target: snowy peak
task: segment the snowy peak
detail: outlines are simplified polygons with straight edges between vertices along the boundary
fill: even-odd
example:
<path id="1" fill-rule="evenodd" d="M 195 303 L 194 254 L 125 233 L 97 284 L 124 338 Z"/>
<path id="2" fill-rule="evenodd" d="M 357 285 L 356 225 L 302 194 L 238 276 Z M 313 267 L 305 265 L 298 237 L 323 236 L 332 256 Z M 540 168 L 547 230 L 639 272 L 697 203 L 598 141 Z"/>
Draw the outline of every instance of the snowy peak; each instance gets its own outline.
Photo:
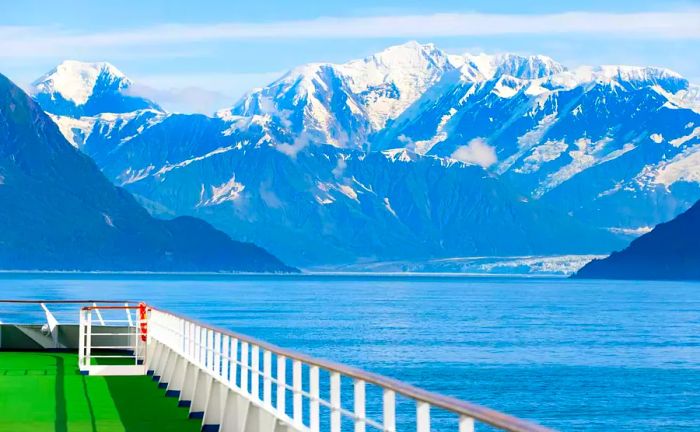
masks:
<path id="1" fill-rule="evenodd" d="M 552 88 L 573 88 L 581 85 L 593 83 L 604 84 L 631 89 L 637 89 L 658 86 L 666 92 L 673 94 L 689 88 L 689 82 L 679 74 L 669 69 L 652 67 L 617 65 L 604 65 L 600 66 L 582 66 L 570 71 L 566 71 L 549 77 L 545 77 L 539 81 L 549 83 Z"/>
<path id="2" fill-rule="evenodd" d="M 67 60 L 34 82 L 31 87 L 31 93 L 45 111 L 58 115 L 66 115 L 74 117 L 90 116 L 105 112 L 119 113 L 128 112 L 148 108 L 161 110 L 154 102 L 133 94 L 133 83 L 119 70 L 111 64 L 104 62 L 89 63 L 71 60 Z"/>
<path id="3" fill-rule="evenodd" d="M 359 149 L 389 149 L 401 144 L 397 141 L 402 136 L 415 143 L 430 143 L 429 149 L 464 129 L 467 121 L 461 112 L 488 96 L 487 103 L 498 106 L 506 100 L 533 105 L 527 112 L 534 115 L 551 95 L 579 87 L 585 91 L 603 85 L 607 91 L 632 93 L 637 90 L 651 88 L 677 107 L 698 107 L 698 93 L 680 75 L 667 69 L 649 67 L 617 66 L 581 67 L 571 70 L 545 55 L 491 54 L 448 54 L 432 44 L 423 44 L 413 41 L 401 45 L 393 46 L 367 57 L 341 64 L 313 63 L 295 68 L 267 87 L 255 90 L 227 111 L 231 114 L 245 116 L 266 116 L 293 135 L 302 133 L 312 143 Z M 475 118 L 471 121 L 484 121 L 488 128 L 499 123 L 498 119 L 503 113 L 492 113 L 486 118 Z"/>
<path id="4" fill-rule="evenodd" d="M 411 73 L 421 72 L 431 69 L 444 69 L 449 62 L 449 56 L 439 49 L 433 44 L 422 44 L 412 41 L 401 45 L 393 46 L 362 60 L 357 60 L 346 63 L 345 66 L 350 66 L 354 65 L 380 69 L 391 70 L 401 69 L 406 72 Z"/>
<path id="5" fill-rule="evenodd" d="M 535 79 L 560 73 L 567 70 L 563 65 L 544 55 L 522 56 L 511 54 L 501 54 L 494 56 L 496 67 L 495 75 L 508 75 L 522 79 Z"/>
<path id="6" fill-rule="evenodd" d="M 450 63 L 459 69 L 464 81 L 480 81 L 489 80 L 506 75 L 521 79 L 530 80 L 558 74 L 567 70 L 564 66 L 549 57 L 542 55 L 523 56 L 515 54 L 481 54 L 450 55 Z"/>
<path id="7" fill-rule="evenodd" d="M 361 147 L 366 144 L 369 135 L 384 128 L 390 120 L 395 119 L 443 77 L 446 71 L 454 70 L 448 55 L 431 44 L 423 45 L 415 41 L 392 47 L 363 59 L 351 61 L 343 64 L 313 63 L 295 68 L 265 88 L 254 90 L 228 111 L 236 115 L 268 115 L 293 132 L 303 131 L 312 141 L 342 147 Z"/>
<path id="8" fill-rule="evenodd" d="M 669 81 L 686 81 L 681 75 L 669 69 L 664 68 L 618 65 L 604 65 L 592 69 L 599 75 L 611 79 L 616 79 L 622 81 L 633 81 L 647 83 L 657 84 Z"/>
<path id="9" fill-rule="evenodd" d="M 338 72 L 344 79 L 347 89 L 365 110 L 372 130 L 378 130 L 384 127 L 389 120 L 396 118 L 430 88 L 440 80 L 446 71 L 454 69 L 448 55 L 431 44 L 422 45 L 416 42 L 410 42 L 405 44 L 391 47 L 365 59 L 352 61 L 335 67 Z"/>
<path id="10" fill-rule="evenodd" d="M 67 60 L 61 63 L 54 69 L 34 82 L 32 86 L 36 93 L 60 94 L 66 101 L 71 101 L 77 106 L 84 105 L 92 95 L 98 82 L 103 85 L 115 88 L 121 91 L 129 87 L 131 83 L 122 72 L 112 65 L 106 62 L 88 63 L 71 60 Z"/>
<path id="11" fill-rule="evenodd" d="M 450 62 L 460 70 L 464 79 L 468 81 L 478 81 L 494 79 L 507 74 L 515 78 L 531 80 L 557 74 L 567 70 L 564 66 L 549 57 L 542 55 L 523 56 L 509 53 L 491 55 L 482 53 L 477 55 L 469 54 L 450 56 Z"/>

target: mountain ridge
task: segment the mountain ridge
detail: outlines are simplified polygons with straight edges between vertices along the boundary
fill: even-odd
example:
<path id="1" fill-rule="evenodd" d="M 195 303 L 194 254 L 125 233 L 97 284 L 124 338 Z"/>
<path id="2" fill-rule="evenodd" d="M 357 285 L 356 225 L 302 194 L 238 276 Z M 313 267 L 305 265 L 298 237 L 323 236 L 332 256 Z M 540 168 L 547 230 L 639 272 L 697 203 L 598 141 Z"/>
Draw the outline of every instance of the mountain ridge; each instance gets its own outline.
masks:
<path id="1" fill-rule="evenodd" d="M 169 220 L 159 220 L 152 217 L 124 189 L 116 187 L 102 174 L 92 160 L 67 142 L 55 124 L 31 98 L 0 73 L 0 204 L 0 267 L 9 270 L 170 271 L 293 271 L 263 249 L 251 244 L 236 242 L 204 221 L 184 216 Z"/>
<path id="2" fill-rule="evenodd" d="M 700 152 L 698 88 L 676 73 L 663 68 L 623 66 L 603 66 L 569 69 L 546 56 L 446 54 L 435 46 L 410 42 L 362 59 L 341 64 L 315 63 L 296 68 L 267 86 L 253 91 L 228 109 L 221 110 L 213 117 L 159 113 L 148 109 L 121 114 L 84 117 L 52 116 L 69 140 L 92 157 L 111 180 L 130 189 L 157 214 L 197 214 L 241 238 L 257 241 L 256 224 L 286 205 L 309 198 L 308 208 L 318 217 L 298 218 L 306 212 L 294 205 L 277 214 L 285 228 L 278 236 L 303 232 L 306 239 L 330 229 L 334 245 L 316 246 L 342 249 L 344 259 L 367 257 L 366 252 L 344 246 L 337 227 L 347 223 L 376 224 L 378 238 L 412 234 L 381 219 L 399 197 L 376 196 L 371 205 L 362 201 L 371 197 L 355 180 L 375 191 L 380 186 L 342 175 L 348 160 L 369 166 L 382 160 L 371 155 L 380 151 L 416 165 L 406 181 L 429 184 L 419 166 L 423 156 L 439 159 L 438 164 L 460 163 L 484 169 L 478 183 L 490 177 L 512 192 L 491 198 L 524 201 L 536 212 L 552 208 L 559 222 L 570 219 L 597 230 L 606 230 L 621 239 L 601 241 L 608 248 L 690 207 L 700 196 L 700 164 L 694 163 Z M 416 244 L 432 257 L 477 253 L 477 249 L 453 250 L 437 249 Z M 427 222 L 437 227 L 462 213 L 458 204 Z M 259 166 L 269 179 L 256 178 L 250 185 L 244 158 Z M 289 171 L 302 179 L 289 179 L 296 189 L 272 180 Z M 389 181 L 397 170 L 382 163 Z M 154 185 L 169 184 L 178 179 L 164 194 Z M 176 193 L 182 190 L 192 190 L 177 203 Z M 275 166 L 279 173 L 265 171 L 265 162 Z M 298 170 L 306 155 L 315 160 Z M 286 250 L 289 257 L 301 256 L 298 251 Z M 566 253 L 601 252 L 568 249 Z M 552 223 L 564 231 L 568 223 Z M 265 246 L 279 247 L 271 238 Z M 470 232 L 478 228 L 465 225 L 462 229 Z M 537 253 L 528 248 L 517 253 Z M 268 149 L 287 156 L 287 161 Z M 348 198 L 350 206 L 339 204 Z M 347 156 L 359 152 L 366 156 Z"/>

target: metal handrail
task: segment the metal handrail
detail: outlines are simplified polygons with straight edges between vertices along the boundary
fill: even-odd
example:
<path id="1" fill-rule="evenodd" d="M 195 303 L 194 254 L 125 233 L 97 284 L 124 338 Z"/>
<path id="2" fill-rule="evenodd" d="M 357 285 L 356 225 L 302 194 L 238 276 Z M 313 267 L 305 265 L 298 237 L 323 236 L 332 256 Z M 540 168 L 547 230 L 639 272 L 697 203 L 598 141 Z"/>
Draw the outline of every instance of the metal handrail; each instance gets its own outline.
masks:
<path id="1" fill-rule="evenodd" d="M 111 303 L 137 303 L 130 300 L 28 300 L 6 299 L 0 299 L 0 303 L 10 303 L 33 304 L 39 304 L 43 303 L 48 304 L 57 304 L 64 303 L 68 304 L 91 303 L 96 303 L 100 304 Z"/>
<path id="2" fill-rule="evenodd" d="M 256 338 L 230 330 L 202 322 L 180 314 L 164 309 L 149 306 L 149 308 L 191 323 L 203 329 L 218 333 L 258 347 L 280 356 L 342 375 L 371 384 L 423 403 L 449 411 L 461 416 L 465 416 L 504 430 L 515 432 L 552 432 L 552 429 L 502 413 L 493 409 L 422 389 L 406 383 L 381 375 L 331 361 L 317 358 L 289 349 L 280 347 Z M 139 303 L 128 300 L 16 300 L 0 299 L 0 303 L 22 303 L 26 304 L 59 303 L 73 304 L 86 303 L 92 304 L 121 303 Z M 94 309 L 89 306 L 83 309 Z"/>
<path id="3" fill-rule="evenodd" d="M 150 307 L 153 309 L 191 323 L 204 329 L 213 331 L 259 347 L 276 355 L 299 361 L 308 365 L 317 367 L 378 386 L 409 398 L 464 416 L 470 417 L 495 427 L 512 432 L 552 432 L 552 429 L 482 406 L 451 397 L 442 395 L 381 375 L 331 361 L 312 357 L 287 348 L 283 348 L 247 335 L 205 323 L 165 309 Z"/>

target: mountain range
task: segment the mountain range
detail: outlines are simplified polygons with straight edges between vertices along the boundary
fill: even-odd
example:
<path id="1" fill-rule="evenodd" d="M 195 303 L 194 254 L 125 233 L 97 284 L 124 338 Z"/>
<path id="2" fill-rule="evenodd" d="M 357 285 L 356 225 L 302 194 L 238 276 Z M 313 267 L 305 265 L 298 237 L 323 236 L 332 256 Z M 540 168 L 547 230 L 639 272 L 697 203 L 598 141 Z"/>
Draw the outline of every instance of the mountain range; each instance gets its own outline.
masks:
<path id="1" fill-rule="evenodd" d="M 0 74 L 0 268 L 4 270 L 177 271 L 257 271 L 280 272 L 296 271 L 256 245 L 233 241 L 225 234 L 199 219 L 183 216 L 168 220 L 154 219 L 126 190 L 114 186 L 101 172 L 92 160 L 69 144 L 49 116 L 24 92 Z"/>
<path id="2" fill-rule="evenodd" d="M 155 216 L 191 215 L 203 218 L 234 238 L 259 244 L 291 264 L 309 266 L 397 259 L 428 259 L 453 256 L 605 253 L 624 246 L 630 239 L 689 208 L 700 196 L 700 90 L 678 74 L 663 68 L 620 66 L 580 67 L 572 70 L 545 56 L 448 54 L 434 46 L 409 42 L 345 64 L 318 63 L 297 67 L 269 85 L 252 91 L 233 105 L 210 116 L 169 113 L 137 94 L 131 81 L 114 67 L 104 63 L 65 62 L 33 84 L 30 92 L 70 142 L 94 160 L 108 178 L 131 192 Z"/>

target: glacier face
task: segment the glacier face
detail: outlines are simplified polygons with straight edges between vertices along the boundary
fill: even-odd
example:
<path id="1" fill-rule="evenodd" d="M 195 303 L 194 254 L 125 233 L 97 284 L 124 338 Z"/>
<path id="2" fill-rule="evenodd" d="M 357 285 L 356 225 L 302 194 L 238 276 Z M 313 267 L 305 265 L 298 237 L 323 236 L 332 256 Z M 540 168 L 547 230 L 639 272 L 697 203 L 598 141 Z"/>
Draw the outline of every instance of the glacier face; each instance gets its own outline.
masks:
<path id="1" fill-rule="evenodd" d="M 40 96 L 35 96 L 70 141 L 94 159 L 111 180 L 138 195 L 144 205 L 156 214 L 196 214 L 238 238 L 257 242 L 296 265 L 383 259 L 414 259 L 491 254 L 604 253 L 623 244 L 617 238 L 674 217 L 700 198 L 700 108 L 698 88 L 673 71 L 659 68 L 623 66 L 583 67 L 571 70 L 545 56 L 447 54 L 434 46 L 411 42 L 344 64 L 310 64 L 294 69 L 266 87 L 254 90 L 230 108 L 222 109 L 214 116 L 168 114 L 152 105 L 126 110 L 119 102 L 91 114 L 66 110 Z"/>

